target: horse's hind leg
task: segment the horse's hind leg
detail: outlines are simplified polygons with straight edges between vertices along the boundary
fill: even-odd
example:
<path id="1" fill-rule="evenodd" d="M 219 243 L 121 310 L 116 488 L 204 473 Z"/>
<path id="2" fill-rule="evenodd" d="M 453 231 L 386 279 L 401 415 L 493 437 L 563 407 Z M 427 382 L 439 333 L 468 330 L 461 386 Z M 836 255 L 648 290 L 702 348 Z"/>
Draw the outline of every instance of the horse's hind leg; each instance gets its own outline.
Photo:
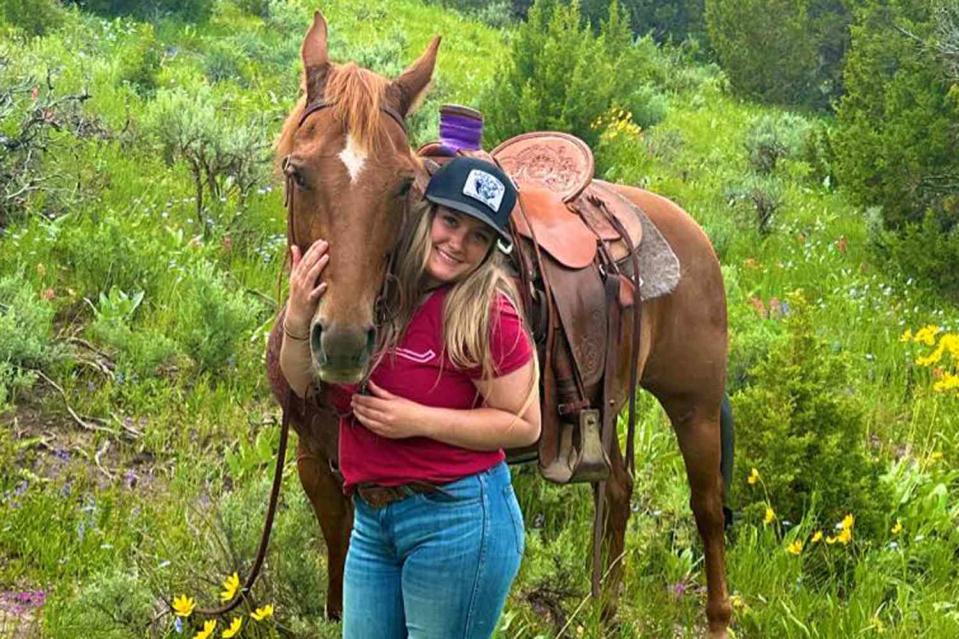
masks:
<path id="1" fill-rule="evenodd" d="M 707 586 L 707 605 L 706 610 L 709 627 L 709 636 L 714 639 L 725 638 L 732 611 L 727 596 L 724 550 L 723 481 L 721 472 L 720 401 L 691 401 L 687 399 L 677 401 L 664 401 L 663 404 L 673 424 L 684 461 L 691 490 L 691 507 L 704 545 Z"/>
<path id="2" fill-rule="evenodd" d="M 339 620 L 342 614 L 343 580 L 343 572 L 352 524 L 352 509 L 348 500 L 343 494 L 341 486 L 330 470 L 328 461 L 310 452 L 304 445 L 301 439 L 297 449 L 297 464 L 300 481 L 311 503 L 325 540 L 327 551 L 327 570 L 328 574 L 326 612 L 328 619 Z"/>

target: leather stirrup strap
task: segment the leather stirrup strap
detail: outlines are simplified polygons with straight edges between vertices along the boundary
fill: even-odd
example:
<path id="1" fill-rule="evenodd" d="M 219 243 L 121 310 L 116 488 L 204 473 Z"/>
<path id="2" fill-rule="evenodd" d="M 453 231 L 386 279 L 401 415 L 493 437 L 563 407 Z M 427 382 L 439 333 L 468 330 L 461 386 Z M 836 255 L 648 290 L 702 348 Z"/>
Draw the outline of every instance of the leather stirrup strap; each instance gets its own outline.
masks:
<path id="1" fill-rule="evenodd" d="M 634 287 L 634 299 L 632 310 L 633 325 L 631 334 L 630 363 L 628 394 L 628 410 L 626 455 L 626 467 L 630 477 L 635 477 L 635 455 L 634 450 L 636 411 L 636 394 L 638 382 L 638 362 L 642 324 L 641 325 L 642 311 L 641 278 L 638 253 L 627 230 L 618 218 L 609 211 L 604 201 L 600 200 L 599 207 L 609 222 L 620 235 L 627 247 L 633 268 L 633 272 L 630 280 Z"/>
<path id="2" fill-rule="evenodd" d="M 601 411 L 602 419 L 601 442 L 604 451 L 610 451 L 616 431 L 617 413 L 615 409 L 616 400 L 614 391 L 618 358 L 617 357 L 621 321 L 621 310 L 618 300 L 620 281 L 620 275 L 608 274 L 605 284 L 605 296 L 608 312 L 605 368 L 604 374 Z M 595 505 L 593 533 L 591 593 L 594 598 L 599 598 L 603 573 L 602 554 L 602 542 L 605 535 L 606 513 L 606 481 L 594 482 L 594 501 Z"/>
<path id="3" fill-rule="evenodd" d="M 253 566 L 241 590 L 230 602 L 216 609 L 198 609 L 198 613 L 210 616 L 216 616 L 225 614 L 231 611 L 246 600 L 246 596 L 251 590 L 259 575 L 266 556 L 282 483 L 283 469 L 285 462 L 290 423 L 290 409 L 293 399 L 293 390 L 289 388 L 283 407 L 283 415 L 273 481 L 272 485 L 263 529 Z"/>

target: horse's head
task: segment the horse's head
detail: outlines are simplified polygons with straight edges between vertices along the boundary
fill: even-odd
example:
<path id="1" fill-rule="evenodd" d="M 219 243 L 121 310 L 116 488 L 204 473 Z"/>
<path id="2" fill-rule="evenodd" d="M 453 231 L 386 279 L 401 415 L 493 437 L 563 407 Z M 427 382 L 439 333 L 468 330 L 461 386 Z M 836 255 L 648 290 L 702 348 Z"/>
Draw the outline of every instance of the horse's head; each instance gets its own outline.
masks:
<path id="1" fill-rule="evenodd" d="M 440 38 L 436 36 L 419 59 L 393 81 L 352 64 L 339 65 L 329 62 L 327 47 L 327 24 L 318 11 L 302 45 L 305 97 L 287 119 L 277 146 L 277 157 L 287 181 L 289 240 L 305 251 L 318 237 L 330 242 L 330 261 L 322 276 L 328 287 L 311 322 L 310 341 L 314 369 L 322 380 L 333 382 L 359 382 L 375 345 L 375 305 L 385 277 L 389 258 L 399 236 L 409 202 L 408 194 L 416 178 L 423 179 L 421 165 L 411 150 L 403 122 L 430 84 Z"/>

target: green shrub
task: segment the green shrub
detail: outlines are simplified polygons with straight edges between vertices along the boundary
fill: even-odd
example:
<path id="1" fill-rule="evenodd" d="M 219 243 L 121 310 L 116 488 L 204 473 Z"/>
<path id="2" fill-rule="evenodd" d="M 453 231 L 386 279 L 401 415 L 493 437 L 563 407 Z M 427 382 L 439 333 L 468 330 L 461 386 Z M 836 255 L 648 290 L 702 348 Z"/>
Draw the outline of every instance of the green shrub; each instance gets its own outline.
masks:
<path id="1" fill-rule="evenodd" d="M 134 331 L 131 325 L 133 317 L 144 298 L 143 291 L 130 295 L 116 287 L 112 287 L 107 294 L 101 292 L 97 303 L 94 307 L 94 318 L 88 328 L 95 341 L 108 346 L 118 352 L 117 363 L 119 372 L 138 377 L 155 375 L 159 366 L 171 358 L 176 353 L 176 344 L 166 336 L 153 330 Z"/>
<path id="2" fill-rule="evenodd" d="M 690 38 L 705 39 L 704 0 L 621 0 L 618 4 L 630 18 L 633 33 L 639 36 L 649 34 L 658 42 L 670 41 L 680 42 Z M 581 7 L 583 15 L 596 29 L 609 15 L 609 0 L 582 0 Z M 512 0 L 512 10 L 515 16 L 525 18 L 532 4 L 532 0 Z M 469 2 L 473 0 L 458 0 Z"/>
<path id="3" fill-rule="evenodd" d="M 189 169 L 194 181 L 197 220 L 206 235 L 211 221 L 206 217 L 205 198 L 222 199 L 230 193 L 236 193 L 242 202 L 257 184 L 268 180 L 269 144 L 267 136 L 263 135 L 265 125 L 258 116 L 246 123 L 237 122 L 225 101 L 215 98 L 207 84 L 190 91 L 179 88 L 160 92 L 144 114 L 144 126 L 158 146 L 167 162 L 184 161 Z"/>
<path id="4" fill-rule="evenodd" d="M 64 9 L 57 0 L 0 0 L 0 23 L 6 22 L 22 30 L 30 36 L 42 36 L 60 27 L 64 20 Z"/>
<path id="5" fill-rule="evenodd" d="M 162 48 L 157 39 L 152 24 L 138 24 L 132 35 L 132 45 L 124 47 L 119 57 L 118 82 L 130 84 L 139 95 L 146 96 L 153 96 L 157 87 L 157 76 L 159 72 L 162 60 Z"/>
<path id="6" fill-rule="evenodd" d="M 56 240 L 56 253 L 58 261 L 70 278 L 70 285 L 81 298 L 98 299 L 100 294 L 115 287 L 123 291 L 143 291 L 148 299 L 152 298 L 172 256 L 167 236 L 155 233 L 156 221 L 136 211 L 126 211 L 121 215 L 114 211 L 107 211 L 103 214 L 95 213 L 87 217 L 72 220 L 73 224 L 65 225 Z"/>
<path id="7" fill-rule="evenodd" d="M 248 339 L 253 328 L 257 325 L 262 306 L 248 298 L 237 288 L 227 286 L 222 276 L 211 263 L 201 260 L 182 269 L 171 290 L 167 292 L 171 299 L 167 302 L 169 315 L 167 335 L 179 343 L 182 351 L 192 357 L 201 371 L 215 371 L 235 362 L 238 349 Z"/>
<path id="8" fill-rule="evenodd" d="M 59 351 L 52 339 L 53 308 L 23 279 L 17 276 L 6 276 L 0 279 L 0 409 L 17 395 L 30 389 L 35 381 L 36 376 L 29 369 L 41 369 L 56 361 Z"/>
<path id="9" fill-rule="evenodd" d="M 270 18 L 272 5 L 274 4 L 273 0 L 234 0 L 235 5 L 246 13 L 265 19 Z"/>
<path id="10" fill-rule="evenodd" d="M 959 94 L 935 48 L 937 14 L 933 0 L 870 2 L 858 13 L 845 74 L 847 94 L 839 104 L 834 142 L 839 179 L 856 204 L 881 207 L 884 229 L 908 235 L 897 247 L 898 265 L 909 273 L 949 286 L 955 266 L 952 262 L 931 262 L 925 243 L 933 245 L 940 257 L 955 253 L 949 246 L 959 219 L 959 154 L 955 153 L 959 145 Z M 917 255 L 905 255 L 914 248 Z M 943 237 L 936 238 L 937 227 Z"/>
<path id="11" fill-rule="evenodd" d="M 836 0 L 706 0 L 705 12 L 709 38 L 734 89 L 740 94 L 772 103 L 787 105 L 802 105 L 820 109 L 828 107 L 831 100 L 841 93 L 839 73 L 846 46 L 849 15 L 843 3 Z"/>
<path id="12" fill-rule="evenodd" d="M 732 397 L 737 423 L 737 479 L 734 483 L 741 504 L 750 503 L 749 510 L 762 513 L 767 503 L 775 510 L 780 520 L 801 521 L 814 504 L 820 527 L 831 527 L 849 512 L 856 516 L 856 531 L 871 535 L 885 533 L 886 510 L 890 502 L 887 491 L 880 483 L 880 463 L 872 459 L 866 447 L 865 410 L 851 379 L 851 366 L 843 354 L 833 352 L 816 333 L 809 305 L 799 293 L 787 297 L 788 311 L 784 320 L 787 338 L 773 347 L 768 356 L 751 371 L 748 384 Z M 745 479 L 755 467 L 763 478 L 761 484 L 749 485 Z"/>
<path id="13" fill-rule="evenodd" d="M 775 215 L 782 205 L 784 198 L 784 189 L 782 180 L 775 176 L 763 175 L 749 175 L 744 181 L 728 188 L 725 193 L 727 201 L 730 205 L 745 204 L 750 213 L 751 223 L 761 235 L 766 235 L 771 232 Z"/>
<path id="14" fill-rule="evenodd" d="M 599 37 L 595 37 L 581 19 L 578 2 L 566 4 L 553 0 L 538 0 L 530 10 L 527 22 L 518 29 L 513 39 L 509 58 L 481 100 L 486 118 L 487 147 L 514 135 L 531 130 L 559 130 L 573 133 L 595 146 L 600 133 L 591 126 L 602 115 L 615 106 L 635 114 L 661 112 L 648 106 L 653 94 L 648 85 L 650 73 L 647 63 L 648 49 L 632 45 L 628 19 L 615 2 L 610 7 L 610 19 L 603 23 Z"/>
<path id="15" fill-rule="evenodd" d="M 44 615 L 49 621 L 45 629 L 46 635 L 57 639 L 87 636 L 94 636 L 104 639 L 123 639 L 134 636 L 142 636 L 154 614 L 154 601 L 148 588 L 136 573 L 125 573 L 118 566 L 107 571 L 92 575 L 78 592 L 76 598 L 71 601 L 54 600 L 50 605 L 55 614 Z"/>
<path id="16" fill-rule="evenodd" d="M 201 21 L 210 16 L 216 0 L 66 0 L 71 3 L 79 5 L 82 9 L 105 16 L 115 16 L 128 15 L 144 19 L 152 20 L 171 15 L 186 21 Z"/>
<path id="17" fill-rule="evenodd" d="M 756 118 L 748 127 L 744 142 L 750 163 L 755 171 L 761 174 L 771 174 L 780 160 L 787 158 L 794 158 L 800 156 L 810 126 L 804 118 L 786 113 L 773 115 L 765 114 Z"/>
<path id="18" fill-rule="evenodd" d="M 491 1 L 481 0 L 431 0 L 447 8 L 453 9 L 495 28 L 504 28 L 514 23 L 519 16 L 514 10 L 514 4 L 509 0 L 495 0 Z"/>
<path id="19" fill-rule="evenodd" d="M 882 262 L 893 266 L 899 271 L 943 292 L 954 299 L 959 301 L 959 271 L 956 267 L 959 262 L 959 225 L 941 213 L 929 210 L 920 223 L 907 223 L 896 232 L 873 228 L 873 247 Z"/>

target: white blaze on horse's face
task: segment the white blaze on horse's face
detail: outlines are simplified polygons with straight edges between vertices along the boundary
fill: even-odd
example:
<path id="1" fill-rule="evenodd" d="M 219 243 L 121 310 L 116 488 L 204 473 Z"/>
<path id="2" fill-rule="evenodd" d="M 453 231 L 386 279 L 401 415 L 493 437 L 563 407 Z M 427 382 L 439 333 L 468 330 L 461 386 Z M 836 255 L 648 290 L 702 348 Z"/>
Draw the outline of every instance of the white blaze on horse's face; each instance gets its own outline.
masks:
<path id="1" fill-rule="evenodd" d="M 351 134 L 347 133 L 345 146 L 343 150 L 339 155 L 340 159 L 346 167 L 351 179 L 351 183 L 355 183 L 365 163 L 367 156 L 367 151 L 356 142 Z"/>

